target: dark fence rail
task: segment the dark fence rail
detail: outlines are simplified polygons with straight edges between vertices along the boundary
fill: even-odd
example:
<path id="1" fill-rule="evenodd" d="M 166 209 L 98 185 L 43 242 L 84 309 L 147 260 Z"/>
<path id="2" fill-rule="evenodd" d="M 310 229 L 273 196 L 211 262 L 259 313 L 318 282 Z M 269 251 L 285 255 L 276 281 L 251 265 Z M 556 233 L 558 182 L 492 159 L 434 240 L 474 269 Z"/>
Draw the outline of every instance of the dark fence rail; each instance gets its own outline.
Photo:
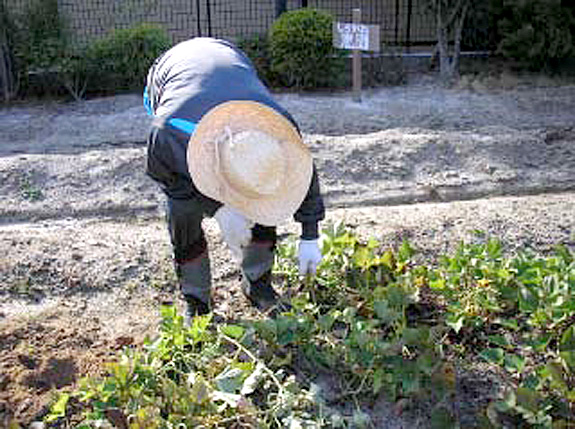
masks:
<path id="1" fill-rule="evenodd" d="M 380 25 L 380 38 L 382 45 L 405 48 L 433 45 L 435 38 L 435 19 L 428 6 L 429 0 L 122 0 L 58 0 L 58 8 L 78 41 L 85 41 L 102 35 L 113 29 L 126 27 L 143 22 L 155 23 L 164 27 L 175 42 L 196 36 L 212 36 L 235 40 L 267 32 L 277 15 L 283 10 L 290 10 L 307 6 L 330 11 L 337 20 L 350 22 L 353 8 L 361 8 L 363 23 Z M 476 13 L 470 17 L 470 23 L 467 27 L 465 38 L 480 48 L 482 43 L 487 44 L 487 20 L 477 19 L 486 2 L 474 2 Z M 4 0 L 9 10 L 17 14 L 24 11 L 27 6 L 36 0 Z"/>
<path id="2" fill-rule="evenodd" d="M 166 30 L 174 43 L 196 36 L 210 36 L 228 39 L 235 42 L 266 33 L 280 12 L 308 6 L 328 11 L 340 22 L 351 22 L 353 8 L 361 8 L 362 23 L 379 25 L 381 46 L 379 53 L 364 53 L 370 59 L 386 57 L 386 60 L 371 61 L 365 71 L 369 80 L 380 81 L 377 75 L 384 68 L 390 68 L 390 57 L 429 55 L 435 43 L 435 18 L 428 6 L 429 0 L 122 0 L 58 0 L 58 12 L 63 17 L 75 39 L 80 43 L 102 36 L 112 30 L 129 27 L 142 22 L 158 24 Z M 486 7 L 478 5 L 488 2 L 474 2 L 475 7 L 464 35 L 463 47 L 469 50 L 486 50 L 488 41 L 488 21 L 481 11 Z M 39 0 L 4 0 L 9 10 L 16 15 L 23 13 L 31 3 Z"/>
<path id="3" fill-rule="evenodd" d="M 427 7 L 427 0 L 224 0 L 58 0 L 59 11 L 68 22 L 71 29 L 80 42 L 102 35 L 115 28 L 124 28 L 140 22 L 148 22 L 160 24 L 168 31 L 174 42 L 201 35 L 235 39 L 265 33 L 281 10 L 290 10 L 305 6 L 317 8 L 329 11 L 340 21 L 350 21 L 353 8 L 361 8 L 364 23 L 381 25 L 381 44 L 405 47 L 432 43 L 435 38 L 434 17 Z M 17 13 L 23 11 L 33 0 L 5 0 L 9 9 Z"/>

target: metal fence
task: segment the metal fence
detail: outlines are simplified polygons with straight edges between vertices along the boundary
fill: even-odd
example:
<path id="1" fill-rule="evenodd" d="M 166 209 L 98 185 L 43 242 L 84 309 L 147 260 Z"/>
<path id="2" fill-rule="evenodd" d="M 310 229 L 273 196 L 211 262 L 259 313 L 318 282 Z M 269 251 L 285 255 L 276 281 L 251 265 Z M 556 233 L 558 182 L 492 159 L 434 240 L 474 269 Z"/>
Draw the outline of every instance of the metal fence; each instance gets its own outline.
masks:
<path id="1" fill-rule="evenodd" d="M 281 9 L 291 10 L 306 6 L 330 11 L 338 21 L 350 21 L 353 8 L 362 9 L 362 22 L 380 25 L 380 39 L 383 46 L 393 46 L 407 48 L 432 45 L 435 39 L 435 19 L 428 6 L 429 0 L 121 0 L 56 0 L 61 16 L 65 18 L 78 41 L 86 41 L 118 28 L 124 28 L 142 22 L 156 23 L 166 29 L 174 43 L 195 36 L 212 36 L 235 40 L 267 32 Z M 41 0 L 4 0 L 9 10 L 20 14 L 30 5 Z M 476 19 L 473 25 L 467 27 L 466 39 L 475 39 L 475 43 L 484 36 L 486 29 L 476 25 L 485 26 L 486 22 L 478 23 Z M 474 2 L 474 9 L 482 8 L 484 2 Z"/>
<path id="2" fill-rule="evenodd" d="M 305 6 L 317 8 L 331 12 L 338 21 L 350 21 L 353 8 L 362 9 L 362 22 L 369 24 L 378 24 L 381 30 L 380 38 L 382 45 L 408 47 L 431 44 L 435 37 L 434 18 L 426 6 L 429 0 L 226 0 L 58 0 L 58 8 L 60 13 L 67 21 L 70 28 L 78 41 L 87 41 L 118 28 L 125 28 L 141 22 L 155 23 L 165 28 L 171 37 L 174 43 L 195 36 L 212 36 L 235 40 L 267 32 L 279 12 L 278 5 L 284 5 L 286 10 L 292 10 Z M 9 8 L 17 13 L 24 11 L 27 6 L 38 0 L 5 0 Z"/>
<path id="3" fill-rule="evenodd" d="M 390 57 L 411 55 L 431 52 L 435 37 L 435 18 L 428 6 L 429 0 L 121 0 L 57 0 L 59 13 L 67 23 L 76 40 L 82 44 L 116 29 L 125 28 L 144 22 L 158 24 L 166 30 L 174 43 L 196 36 L 212 36 L 236 41 L 267 33 L 272 24 L 282 10 L 292 10 L 306 6 L 328 11 L 340 22 L 351 22 L 353 8 L 361 8 L 362 23 L 380 25 L 380 52 L 376 54 L 366 52 L 365 56 L 371 59 L 366 70 L 368 77 L 378 80 L 377 73 L 389 65 Z M 9 8 L 16 14 L 24 11 L 35 2 L 47 0 L 4 0 Z M 473 25 L 468 27 L 466 38 L 475 41 L 484 39 L 485 30 Z M 475 6 L 487 2 L 474 2 Z M 385 66 L 380 61 L 388 61 Z"/>

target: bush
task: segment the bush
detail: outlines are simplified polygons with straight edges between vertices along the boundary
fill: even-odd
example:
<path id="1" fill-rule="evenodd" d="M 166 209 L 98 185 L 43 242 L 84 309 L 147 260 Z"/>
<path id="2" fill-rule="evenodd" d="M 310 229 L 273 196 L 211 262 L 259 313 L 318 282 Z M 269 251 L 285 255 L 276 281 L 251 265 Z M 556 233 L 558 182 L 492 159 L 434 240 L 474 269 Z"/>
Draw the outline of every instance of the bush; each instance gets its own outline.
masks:
<path id="1" fill-rule="evenodd" d="M 244 38 L 238 41 L 238 47 L 249 57 L 257 71 L 258 75 L 264 82 L 268 86 L 276 86 L 280 85 L 279 75 L 271 70 L 271 57 L 269 41 L 267 35 L 256 34 L 252 36 Z"/>
<path id="2" fill-rule="evenodd" d="M 506 57 L 515 60 L 520 66 L 533 70 L 551 69 L 557 66 L 559 62 L 573 54 L 574 50 L 574 43 L 572 29 L 575 21 L 570 8 L 562 7 L 559 0 L 515 0 L 505 4 L 502 10 L 502 16 L 498 23 L 499 32 L 502 37 L 497 50 Z"/>
<path id="3" fill-rule="evenodd" d="M 333 47 L 333 17 L 329 13 L 311 8 L 303 8 L 297 10 L 284 13 L 275 21 L 270 30 L 269 38 L 271 57 L 271 70 L 277 73 L 284 85 L 300 88 L 313 88 L 334 86 L 340 84 L 344 67 L 341 51 Z"/>
<path id="4" fill-rule="evenodd" d="M 20 86 L 20 93 L 26 95 L 54 94 L 60 90 L 56 71 L 61 57 L 66 56 L 70 41 L 65 21 L 59 16 L 57 0 L 37 0 L 28 3 L 21 16 L 14 20 L 12 26 L 9 30 L 13 48 L 13 72 Z"/>
<path id="5" fill-rule="evenodd" d="M 44 69 L 54 66 L 60 56 L 65 52 L 69 39 L 67 35 L 65 22 L 60 16 L 58 10 L 58 4 L 57 0 L 38 0 L 28 5 L 23 18 L 22 33 L 23 42 L 21 54 L 30 70 Z"/>
<path id="6" fill-rule="evenodd" d="M 14 37 L 16 28 L 12 18 L 9 14 L 6 6 L 3 0 L 0 0 L 0 96 L 3 101 L 9 101 L 15 95 L 17 86 L 16 64 L 14 54 L 14 48 L 15 42 Z"/>
<path id="7" fill-rule="evenodd" d="M 85 55 L 88 80 L 88 91 L 102 92 L 121 90 L 132 90 L 143 86 L 149 68 L 155 59 L 170 46 L 171 42 L 166 32 L 162 28 L 148 24 L 141 24 L 130 28 L 113 31 L 108 35 L 91 43 L 87 48 Z"/>

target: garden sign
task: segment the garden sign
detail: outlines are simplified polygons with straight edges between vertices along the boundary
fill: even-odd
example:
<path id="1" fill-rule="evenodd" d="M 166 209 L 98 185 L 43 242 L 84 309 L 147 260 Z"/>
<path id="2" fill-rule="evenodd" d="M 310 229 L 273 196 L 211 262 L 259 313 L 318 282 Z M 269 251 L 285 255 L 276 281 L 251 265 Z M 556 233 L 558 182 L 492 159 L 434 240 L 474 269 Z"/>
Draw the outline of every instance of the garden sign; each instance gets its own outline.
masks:
<path id="1" fill-rule="evenodd" d="M 348 23 L 334 22 L 333 29 L 333 36 L 334 46 L 341 49 L 350 49 L 353 53 L 353 61 L 352 74 L 354 98 L 355 101 L 361 101 L 361 51 L 379 51 L 380 42 L 379 37 L 380 33 L 378 25 L 371 25 L 361 24 L 361 9 L 353 9 L 353 23 Z"/>

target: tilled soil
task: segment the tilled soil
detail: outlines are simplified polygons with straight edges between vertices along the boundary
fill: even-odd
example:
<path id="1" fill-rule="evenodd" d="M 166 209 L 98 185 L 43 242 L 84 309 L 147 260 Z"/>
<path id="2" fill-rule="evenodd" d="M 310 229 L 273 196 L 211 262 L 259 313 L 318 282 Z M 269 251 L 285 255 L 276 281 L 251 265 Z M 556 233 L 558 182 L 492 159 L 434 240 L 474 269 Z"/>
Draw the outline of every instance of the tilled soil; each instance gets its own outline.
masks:
<path id="1" fill-rule="evenodd" d="M 159 303 L 178 299 L 163 215 L 163 197 L 153 182 L 143 174 L 148 121 L 138 95 L 125 95 L 73 103 L 50 102 L 10 106 L 0 110 L 0 255 L 0 423 L 14 421 L 27 424 L 41 417 L 55 389 L 70 388 L 85 374 L 98 374 L 117 349 L 156 334 Z M 376 236 L 386 246 L 395 246 L 407 237 L 418 250 L 422 261 L 451 250 L 462 240 L 474 240 L 477 229 L 502 239 L 509 253 L 525 246 L 544 253 L 557 243 L 575 246 L 575 86 L 550 82 L 534 85 L 508 78 L 497 81 L 468 81 L 468 86 L 448 90 L 430 81 L 366 91 L 361 104 L 351 101 L 350 94 L 316 95 L 277 94 L 278 100 L 295 116 L 315 157 L 328 211 L 326 222 L 342 221 L 362 236 Z M 205 221 L 211 253 L 216 311 L 225 318 L 260 317 L 239 292 L 238 269 L 220 240 L 215 222 Z M 414 427 L 394 409 L 380 404 L 371 413 L 381 427 Z M 297 224 L 287 223 L 278 227 L 282 237 L 298 232 Z"/>

